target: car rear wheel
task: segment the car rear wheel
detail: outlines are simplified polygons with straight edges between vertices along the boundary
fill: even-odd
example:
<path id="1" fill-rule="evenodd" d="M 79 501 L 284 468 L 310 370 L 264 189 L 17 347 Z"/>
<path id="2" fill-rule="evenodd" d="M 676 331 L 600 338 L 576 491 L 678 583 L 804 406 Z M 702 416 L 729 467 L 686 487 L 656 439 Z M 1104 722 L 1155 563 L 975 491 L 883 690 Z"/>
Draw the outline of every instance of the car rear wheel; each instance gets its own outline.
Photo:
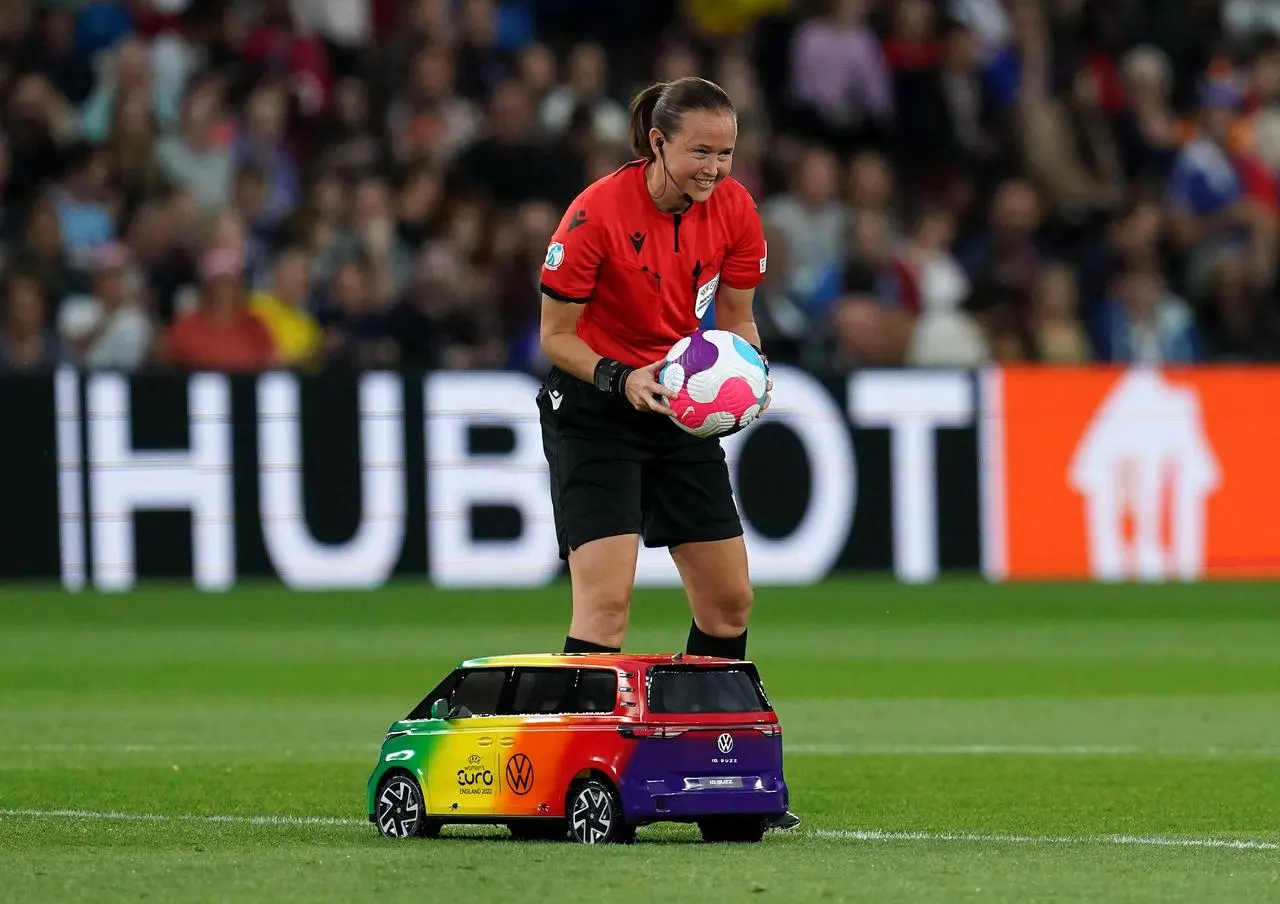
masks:
<path id="1" fill-rule="evenodd" d="M 618 794 L 610 783 L 593 778 L 575 784 L 570 790 L 566 808 L 569 815 L 569 833 L 573 840 L 586 844 L 628 843 L 635 839 L 634 829 L 626 822 Z"/>
<path id="2" fill-rule="evenodd" d="M 407 773 L 398 772 L 387 775 L 380 784 L 375 802 L 375 822 L 381 834 L 386 838 L 436 837 L 440 832 L 440 822 L 427 817 L 422 792 L 415 779 Z"/>
<path id="3" fill-rule="evenodd" d="M 757 817 L 718 817 L 699 821 L 698 826 L 704 841 L 710 843 L 757 843 L 762 841 L 766 828 L 765 820 Z"/>

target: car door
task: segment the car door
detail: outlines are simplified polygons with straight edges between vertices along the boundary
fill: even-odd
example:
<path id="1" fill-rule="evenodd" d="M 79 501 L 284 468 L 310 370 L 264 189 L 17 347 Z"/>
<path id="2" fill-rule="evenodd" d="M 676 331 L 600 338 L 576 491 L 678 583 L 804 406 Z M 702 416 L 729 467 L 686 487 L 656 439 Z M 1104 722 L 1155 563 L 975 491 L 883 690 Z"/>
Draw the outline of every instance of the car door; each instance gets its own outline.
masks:
<path id="1" fill-rule="evenodd" d="M 498 707 L 508 678 L 507 669 L 474 669 L 464 674 L 448 696 L 452 716 L 430 751 L 428 762 L 428 782 L 431 812 L 441 815 L 486 816 L 494 813 L 500 787 L 496 771 Z M 469 715 L 458 712 L 464 707 Z"/>
<path id="2" fill-rule="evenodd" d="M 545 816 L 562 806 L 568 783 L 576 769 L 572 755 L 593 749 L 593 732 L 610 731 L 616 700 L 617 676 L 612 670 L 531 667 L 515 669 L 506 730 L 498 733 L 498 779 L 502 783 L 501 812 L 513 816 Z"/>

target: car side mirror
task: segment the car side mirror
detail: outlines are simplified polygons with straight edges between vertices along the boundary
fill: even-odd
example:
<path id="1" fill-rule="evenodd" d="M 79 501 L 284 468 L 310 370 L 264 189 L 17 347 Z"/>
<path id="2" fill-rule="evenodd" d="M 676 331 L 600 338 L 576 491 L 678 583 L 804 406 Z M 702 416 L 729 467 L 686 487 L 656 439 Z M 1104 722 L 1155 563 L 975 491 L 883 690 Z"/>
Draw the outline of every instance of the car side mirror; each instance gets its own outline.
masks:
<path id="1" fill-rule="evenodd" d="M 449 706 L 448 701 L 444 698 L 439 698 L 432 703 L 430 713 L 432 719 L 441 720 L 447 720 L 449 716 Z"/>

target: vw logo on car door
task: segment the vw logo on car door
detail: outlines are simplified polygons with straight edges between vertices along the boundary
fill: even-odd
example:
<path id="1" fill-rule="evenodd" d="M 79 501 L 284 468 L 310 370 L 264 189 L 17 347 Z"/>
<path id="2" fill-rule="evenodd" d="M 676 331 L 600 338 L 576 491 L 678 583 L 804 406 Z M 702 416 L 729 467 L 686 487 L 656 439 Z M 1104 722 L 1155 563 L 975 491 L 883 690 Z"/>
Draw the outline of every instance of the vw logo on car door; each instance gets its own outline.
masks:
<path id="1" fill-rule="evenodd" d="M 734 743 L 732 735 L 726 732 L 718 736 L 717 743 L 717 747 L 722 754 L 729 754 L 733 749 Z"/>

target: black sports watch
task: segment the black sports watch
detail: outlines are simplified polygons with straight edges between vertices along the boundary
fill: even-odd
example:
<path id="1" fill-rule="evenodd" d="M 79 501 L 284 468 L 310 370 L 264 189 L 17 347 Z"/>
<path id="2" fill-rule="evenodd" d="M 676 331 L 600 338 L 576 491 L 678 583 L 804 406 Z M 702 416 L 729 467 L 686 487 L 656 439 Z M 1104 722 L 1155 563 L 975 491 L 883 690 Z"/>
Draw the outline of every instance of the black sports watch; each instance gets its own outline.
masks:
<path id="1" fill-rule="evenodd" d="M 594 384 L 597 389 L 605 393 L 625 397 L 625 385 L 627 379 L 634 369 L 612 358 L 602 357 L 596 366 L 594 373 Z"/>

